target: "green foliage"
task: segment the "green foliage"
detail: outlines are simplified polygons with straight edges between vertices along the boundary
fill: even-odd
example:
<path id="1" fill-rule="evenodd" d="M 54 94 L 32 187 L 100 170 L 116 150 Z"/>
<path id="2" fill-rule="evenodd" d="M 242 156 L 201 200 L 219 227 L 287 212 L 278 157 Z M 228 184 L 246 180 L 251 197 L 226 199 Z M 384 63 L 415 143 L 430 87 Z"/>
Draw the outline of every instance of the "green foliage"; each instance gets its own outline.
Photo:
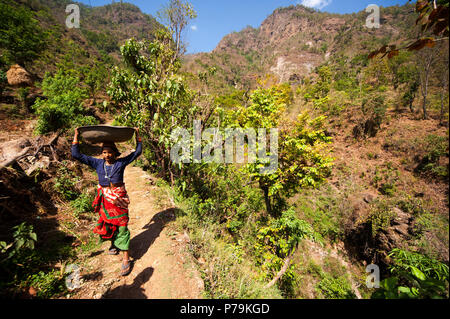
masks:
<path id="1" fill-rule="evenodd" d="M 115 105 L 121 110 L 116 122 L 121 124 L 140 128 L 145 144 L 153 150 L 149 155 L 148 161 L 157 163 L 164 174 L 168 174 L 170 156 L 169 148 L 173 142 L 170 137 L 173 130 L 177 127 L 187 128 L 192 127 L 192 119 L 198 108 L 192 104 L 193 97 L 182 78 L 177 74 L 180 64 L 171 45 L 170 36 L 161 30 L 153 42 L 144 41 L 138 42 L 133 39 L 127 41 L 121 48 L 122 55 L 128 67 L 127 69 L 114 68 L 112 79 L 107 91 Z"/>
<path id="2" fill-rule="evenodd" d="M 375 238 L 378 232 L 387 229 L 391 224 L 392 220 L 396 217 L 395 212 L 391 208 L 388 202 L 381 200 L 376 200 L 372 205 L 371 211 L 369 215 L 366 220 L 366 222 L 370 223 L 372 232 L 372 237 Z"/>
<path id="3" fill-rule="evenodd" d="M 304 198 L 298 202 L 300 203 L 299 211 L 303 213 L 305 217 L 311 224 L 315 231 L 325 238 L 328 238 L 331 242 L 335 242 L 341 238 L 343 234 L 343 231 L 340 224 L 341 214 L 341 208 L 336 206 L 338 201 L 334 198 L 327 198 L 325 199 L 319 198 L 315 204 L 315 209 L 308 204 L 313 204 L 306 198 Z"/>
<path id="4" fill-rule="evenodd" d="M 257 241 L 254 247 L 255 251 L 257 267 L 260 267 L 260 272 L 264 279 L 270 279 L 276 275 L 283 265 L 284 261 L 295 249 L 302 239 L 307 238 L 317 241 L 321 240 L 320 236 L 313 229 L 309 223 L 296 217 L 296 212 L 292 207 L 281 214 L 280 218 L 271 220 L 268 225 L 260 228 L 257 234 Z M 295 277 L 292 266 L 286 276 Z"/>
<path id="5" fill-rule="evenodd" d="M 91 66 L 87 69 L 85 73 L 84 82 L 88 87 L 90 97 L 94 97 L 96 92 L 105 87 L 109 76 L 107 69 L 107 67 L 104 63 L 98 62 Z"/>
<path id="6" fill-rule="evenodd" d="M 47 272 L 41 271 L 35 274 L 30 275 L 27 279 L 27 284 L 37 290 L 36 298 L 48 299 L 67 291 L 64 278 L 58 270 L 54 270 Z"/>
<path id="7" fill-rule="evenodd" d="M 7 259 L 11 258 L 18 255 L 24 251 L 33 250 L 35 246 L 35 242 L 37 242 L 37 236 L 33 229 L 33 225 L 28 225 L 24 222 L 12 228 L 13 232 L 13 242 L 9 245 L 5 242 L 0 242 L 0 253 L 5 254 L 9 251 L 6 258 Z"/>
<path id="8" fill-rule="evenodd" d="M 448 298 L 449 269 L 447 265 L 419 253 L 407 251 L 399 249 L 395 249 L 388 254 L 392 258 L 393 263 L 389 270 L 394 275 L 380 282 L 380 288 L 372 294 L 372 299 L 437 299 Z"/>
<path id="9" fill-rule="evenodd" d="M 82 213 L 91 212 L 93 211 L 92 204 L 94 198 L 93 198 L 92 194 L 88 193 L 82 193 L 74 200 L 70 203 L 73 210 L 74 215 L 77 217 Z"/>
<path id="10" fill-rule="evenodd" d="M 234 109 L 244 104 L 244 94 L 245 92 L 241 90 L 236 90 L 231 93 L 232 94 L 218 96 L 215 100 L 215 103 L 220 107 L 226 110 L 229 109 Z"/>
<path id="11" fill-rule="evenodd" d="M 65 287 L 63 278 L 58 270 L 49 270 L 48 265 L 73 256 L 73 252 L 70 246 L 61 240 L 56 240 L 54 243 L 46 242 L 45 247 L 36 247 L 37 240 L 37 236 L 32 225 L 25 224 L 25 222 L 12 228 L 12 236 L 13 240 L 9 245 L 4 242 L 0 242 L 0 290 L 2 295 L 10 297 L 24 288 L 29 287 L 34 287 L 37 291 L 37 298 L 50 298 L 65 291 Z"/>
<path id="12" fill-rule="evenodd" d="M 203 167 L 197 163 L 186 168 L 185 176 L 177 181 L 177 185 L 183 195 L 188 198 L 191 207 L 191 211 L 198 220 L 206 220 L 215 223 L 226 220 L 227 229 L 233 234 L 237 234 L 240 229 L 247 223 L 249 217 L 261 211 L 263 207 L 263 200 L 261 192 L 247 183 L 248 177 L 244 174 L 232 166 L 213 164 Z"/>
<path id="13" fill-rule="evenodd" d="M 429 258 L 422 254 L 415 252 L 400 249 L 396 248 L 391 251 L 389 255 L 393 260 L 393 264 L 390 268 L 391 273 L 396 273 L 412 271 L 412 268 L 416 268 L 422 272 L 423 272 L 426 277 L 433 278 L 442 281 L 449 281 L 449 267 L 445 264 L 434 259 Z"/>
<path id="14" fill-rule="evenodd" d="M 6 72 L 0 69 L 0 97 L 1 99 L 4 90 L 7 84 L 7 79 Z"/>
<path id="15" fill-rule="evenodd" d="M 97 122 L 92 116 L 87 116 L 83 105 L 83 101 L 87 96 L 86 90 L 79 86 L 80 79 L 71 72 L 60 70 L 53 76 L 47 73 L 42 83 L 43 94 L 48 98 L 45 100 L 37 99 L 33 107 L 38 117 L 36 129 L 37 133 L 43 134 L 61 129 L 66 129 L 81 123 L 94 124 Z"/>
<path id="16" fill-rule="evenodd" d="M 387 106 L 385 102 L 385 96 L 380 93 L 374 93 L 362 99 L 362 111 L 364 115 L 364 118 L 373 122 L 374 127 L 373 130 L 375 130 L 374 133 L 368 132 L 371 137 L 375 136 L 376 132 L 380 127 L 385 117 Z"/>
<path id="17" fill-rule="evenodd" d="M 352 290 L 351 286 L 346 277 L 347 276 L 341 276 L 336 278 L 328 274 L 325 274 L 323 279 L 316 285 L 316 291 L 321 298 L 330 299 L 356 299 L 356 296 Z"/>
<path id="18" fill-rule="evenodd" d="M 117 43 L 117 39 L 112 35 L 108 33 L 92 31 L 88 30 L 82 29 L 83 33 L 91 44 L 92 44 L 97 48 L 102 51 L 109 53 L 113 52 L 118 51 L 119 47 Z"/>
<path id="19" fill-rule="evenodd" d="M 310 119 L 307 113 L 299 115 L 296 122 L 283 125 L 278 140 L 278 168 L 269 174 L 261 170 L 267 165 L 259 159 L 254 163 L 247 163 L 242 169 L 257 183 L 264 193 L 268 211 L 276 214 L 276 207 L 280 205 L 282 196 L 289 196 L 302 187 L 316 187 L 327 175 L 332 164 L 332 159 L 328 157 L 326 146 L 330 143 L 331 139 L 325 135 L 323 128 L 325 117 L 318 117 L 314 119 Z M 246 108 L 240 107 L 235 111 L 230 111 L 223 125 L 245 128 L 281 128 L 282 115 L 290 98 L 289 92 L 283 87 L 273 86 L 268 89 L 261 88 L 254 91 L 250 97 L 251 104 Z M 267 152 L 268 156 L 276 156 Z"/>
<path id="20" fill-rule="evenodd" d="M 309 87 L 306 91 L 303 96 L 306 101 L 317 99 L 321 99 L 325 98 L 330 91 L 331 86 L 332 72 L 328 66 L 322 66 L 317 69 L 318 78 L 317 82 Z"/>
<path id="21" fill-rule="evenodd" d="M 23 65 L 27 62 L 34 60 L 45 47 L 46 43 L 47 33 L 43 31 L 38 22 L 33 16 L 32 11 L 22 6 L 18 6 L 14 1 L 2 1 L 0 4 L 0 46 L 3 50 L 4 57 L 9 64 L 17 63 Z"/>
<path id="22" fill-rule="evenodd" d="M 66 200 L 74 200 L 79 196 L 79 192 L 76 190 L 75 185 L 79 180 L 79 177 L 76 176 L 73 171 L 72 171 L 63 163 L 58 169 L 57 174 L 53 188 L 59 194 Z"/>
<path id="23" fill-rule="evenodd" d="M 397 190 L 396 185 L 399 179 L 400 174 L 397 168 L 392 167 L 392 163 L 389 162 L 384 165 L 380 167 L 376 165 L 375 171 L 375 175 L 372 180 L 373 186 L 377 188 L 383 195 L 391 196 L 391 197 L 395 194 Z"/>
<path id="24" fill-rule="evenodd" d="M 448 137 L 441 136 L 430 134 L 425 139 L 424 148 L 425 154 L 422 159 L 420 163 L 415 170 L 416 172 L 423 173 L 427 173 L 433 176 L 441 178 L 447 178 L 449 174 L 448 167 L 448 163 L 446 166 L 442 165 L 440 161 L 441 157 L 448 157 L 449 151 Z"/>

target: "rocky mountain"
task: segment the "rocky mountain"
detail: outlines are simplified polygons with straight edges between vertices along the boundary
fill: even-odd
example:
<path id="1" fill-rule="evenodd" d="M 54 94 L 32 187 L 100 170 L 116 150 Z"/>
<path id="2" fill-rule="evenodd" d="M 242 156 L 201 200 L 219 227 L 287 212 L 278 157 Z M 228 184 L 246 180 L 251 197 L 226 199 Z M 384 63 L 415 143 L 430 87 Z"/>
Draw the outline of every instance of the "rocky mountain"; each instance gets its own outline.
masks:
<path id="1" fill-rule="evenodd" d="M 239 32 L 232 33 L 224 37 L 212 52 L 196 54 L 186 57 L 186 69 L 190 72 L 198 72 L 213 66 L 217 68 L 217 77 L 221 79 L 216 84 L 218 88 L 224 89 L 228 86 L 244 88 L 252 87 L 256 78 L 271 74 L 277 77 L 279 82 L 298 82 L 313 71 L 319 65 L 340 55 L 352 57 L 365 53 L 385 43 L 400 42 L 410 36 L 407 26 L 411 24 L 414 15 L 409 14 L 415 9 L 409 4 L 402 6 L 381 8 L 381 27 L 377 29 L 368 29 L 365 25 L 368 14 L 364 11 L 357 13 L 341 15 L 321 12 L 299 5 L 276 9 L 258 28 L 248 27 Z"/>

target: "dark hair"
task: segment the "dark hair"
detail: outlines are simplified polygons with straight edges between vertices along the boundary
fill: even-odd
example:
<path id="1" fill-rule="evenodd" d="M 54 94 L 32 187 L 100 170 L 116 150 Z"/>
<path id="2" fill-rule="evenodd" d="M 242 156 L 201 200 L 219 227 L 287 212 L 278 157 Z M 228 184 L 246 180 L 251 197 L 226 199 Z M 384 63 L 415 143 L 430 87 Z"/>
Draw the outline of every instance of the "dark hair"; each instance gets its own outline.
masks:
<path id="1" fill-rule="evenodd" d="M 104 142 L 102 145 L 102 153 L 104 149 L 104 148 L 108 148 L 112 149 L 115 153 L 116 157 L 119 157 L 121 154 L 117 148 L 115 144 L 116 143 L 110 142 Z"/>

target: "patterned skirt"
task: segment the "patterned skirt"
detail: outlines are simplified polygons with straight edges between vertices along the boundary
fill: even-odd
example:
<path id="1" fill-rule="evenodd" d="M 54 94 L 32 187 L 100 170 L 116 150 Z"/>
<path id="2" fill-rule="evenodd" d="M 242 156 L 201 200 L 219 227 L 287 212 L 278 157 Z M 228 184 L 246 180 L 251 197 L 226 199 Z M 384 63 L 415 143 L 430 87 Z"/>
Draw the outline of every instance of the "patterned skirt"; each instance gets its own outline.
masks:
<path id="1" fill-rule="evenodd" d="M 93 231 L 94 233 L 99 234 L 102 239 L 112 239 L 120 227 L 127 227 L 129 220 L 128 212 L 129 198 L 125 186 L 110 188 L 104 188 L 99 185 L 97 189 L 97 195 L 93 203 L 94 210 L 99 214 L 99 219 L 96 226 Z"/>

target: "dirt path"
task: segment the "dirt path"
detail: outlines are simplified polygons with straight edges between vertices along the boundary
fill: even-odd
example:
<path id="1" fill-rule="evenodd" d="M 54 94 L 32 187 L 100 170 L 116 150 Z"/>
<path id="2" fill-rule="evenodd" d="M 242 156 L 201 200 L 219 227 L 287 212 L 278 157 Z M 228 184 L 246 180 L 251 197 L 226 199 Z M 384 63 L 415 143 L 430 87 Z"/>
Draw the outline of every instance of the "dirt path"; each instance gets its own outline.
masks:
<path id="1" fill-rule="evenodd" d="M 130 255 L 134 263 L 132 273 L 126 277 L 119 276 L 122 255 L 116 256 L 110 256 L 105 253 L 110 243 L 104 243 L 101 250 L 91 254 L 83 274 L 84 282 L 80 292 L 74 297 L 78 298 L 148 299 L 174 299 L 183 298 L 196 299 L 201 298 L 204 283 L 184 252 L 186 237 L 181 234 L 168 233 L 167 224 L 175 219 L 175 206 L 161 208 L 160 198 L 153 194 L 158 187 L 149 185 L 149 176 L 140 168 L 129 166 L 125 172 L 125 183 L 130 199 L 130 218 L 129 227 L 131 234 Z"/>

